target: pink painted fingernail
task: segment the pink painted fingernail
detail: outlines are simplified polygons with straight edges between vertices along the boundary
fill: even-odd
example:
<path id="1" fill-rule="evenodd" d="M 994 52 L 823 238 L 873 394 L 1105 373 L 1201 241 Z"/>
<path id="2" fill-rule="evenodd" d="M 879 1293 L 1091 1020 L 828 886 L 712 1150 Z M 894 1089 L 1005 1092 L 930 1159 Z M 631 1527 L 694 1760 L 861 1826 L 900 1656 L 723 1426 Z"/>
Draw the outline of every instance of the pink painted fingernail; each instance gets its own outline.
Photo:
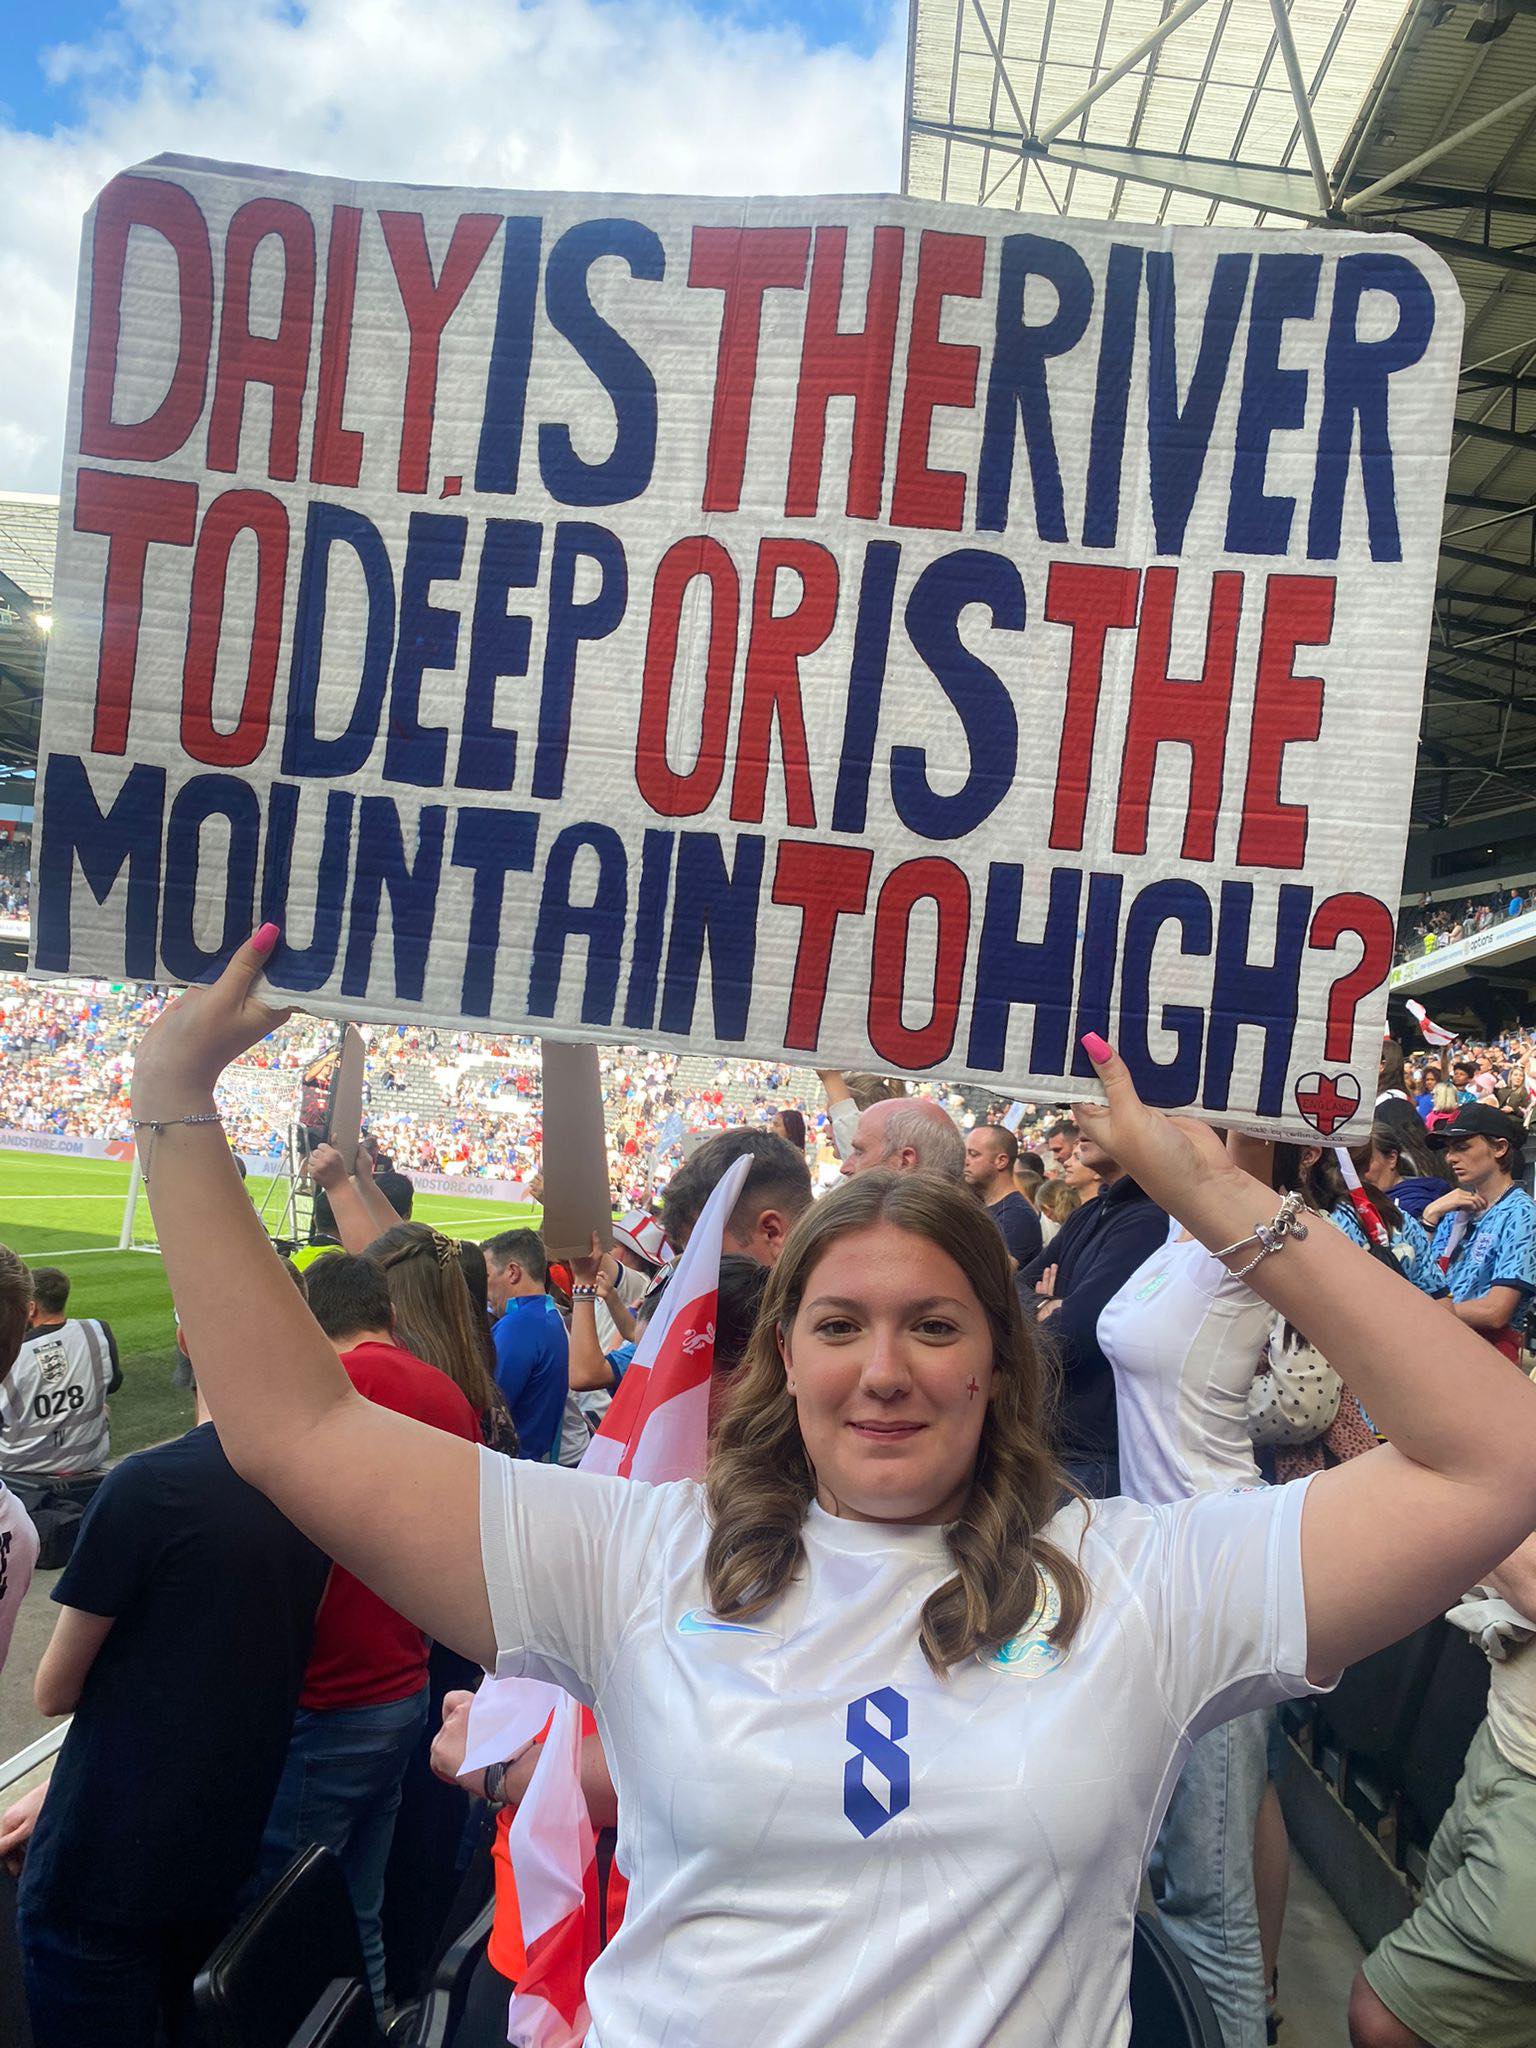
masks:
<path id="1" fill-rule="evenodd" d="M 1088 1033 L 1083 1036 L 1080 1042 L 1092 1062 L 1096 1065 L 1104 1065 L 1113 1055 L 1112 1048 L 1106 1040 L 1097 1033 Z"/>
<path id="2" fill-rule="evenodd" d="M 259 927 L 252 937 L 251 944 L 258 953 L 264 955 L 270 953 L 275 946 L 280 935 L 280 927 L 274 922 L 268 921 Z"/>

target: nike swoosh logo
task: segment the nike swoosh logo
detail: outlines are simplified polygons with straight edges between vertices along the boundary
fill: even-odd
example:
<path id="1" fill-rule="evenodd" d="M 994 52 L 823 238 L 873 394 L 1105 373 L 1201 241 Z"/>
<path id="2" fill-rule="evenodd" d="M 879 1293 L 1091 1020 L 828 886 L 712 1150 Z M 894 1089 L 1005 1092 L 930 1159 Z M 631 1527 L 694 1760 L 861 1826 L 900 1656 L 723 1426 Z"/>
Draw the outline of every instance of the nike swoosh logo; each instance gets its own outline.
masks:
<path id="1" fill-rule="evenodd" d="M 676 1625 L 676 1630 L 681 1636 L 719 1632 L 758 1636 L 768 1634 L 766 1630 L 746 1625 L 722 1621 L 703 1615 L 697 1610 L 690 1610 L 681 1615 Z"/>

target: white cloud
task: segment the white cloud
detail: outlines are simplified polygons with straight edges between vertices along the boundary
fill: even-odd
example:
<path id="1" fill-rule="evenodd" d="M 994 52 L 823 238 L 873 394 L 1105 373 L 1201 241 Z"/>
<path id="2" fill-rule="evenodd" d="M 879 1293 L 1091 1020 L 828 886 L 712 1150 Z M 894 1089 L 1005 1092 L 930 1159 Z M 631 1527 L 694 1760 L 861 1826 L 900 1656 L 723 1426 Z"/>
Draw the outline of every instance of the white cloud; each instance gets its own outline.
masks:
<path id="1" fill-rule="evenodd" d="M 435 184 L 697 193 L 888 191 L 898 184 L 905 6 L 889 4 L 889 29 L 873 53 L 809 48 L 799 32 L 752 19 L 706 19 L 672 0 L 311 0 L 303 8 L 274 0 L 127 0 L 120 29 L 92 44 L 50 52 L 52 75 L 72 84 L 85 110 L 79 124 L 46 137 L 0 128 L 0 490 L 57 488 L 81 216 L 114 171 L 164 151 L 318 172 Z"/>

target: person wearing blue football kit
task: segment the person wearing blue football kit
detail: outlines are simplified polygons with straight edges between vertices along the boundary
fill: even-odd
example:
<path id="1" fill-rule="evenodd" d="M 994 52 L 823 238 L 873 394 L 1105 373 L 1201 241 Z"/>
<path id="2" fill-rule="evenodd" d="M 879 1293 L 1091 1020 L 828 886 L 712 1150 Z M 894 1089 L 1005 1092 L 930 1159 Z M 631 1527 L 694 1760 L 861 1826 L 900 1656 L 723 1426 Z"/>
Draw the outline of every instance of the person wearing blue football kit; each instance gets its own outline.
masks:
<path id="1" fill-rule="evenodd" d="M 1228 1718 L 1307 1691 L 1438 1613 L 1536 1526 L 1536 1388 L 1395 1272 L 1370 1257 L 1234 1164 L 1212 1132 L 1147 1108 L 1108 1045 L 1084 1041 L 1108 1099 L 1080 1106 L 1078 1120 L 1166 1212 L 1327 1355 L 1391 1439 L 1376 1451 L 1291 1486 L 1203 1495 L 1158 1506 L 1067 1498 L 1045 1434 L 1049 1382 L 996 1229 L 967 1193 L 925 1174 L 862 1173 L 800 1217 L 771 1275 L 754 1339 L 719 1427 L 708 1482 L 653 1486 L 499 1457 L 364 1402 L 283 1277 L 210 1116 L 219 1072 L 283 1019 L 255 991 L 278 932 L 265 926 L 211 986 L 189 992 L 146 1035 L 133 1070 L 134 1107 L 158 1239 L 231 1460 L 318 1544 L 419 1626 L 500 1674 L 553 1678 L 597 1711 L 618 1798 L 619 1864 L 632 1878 L 625 1923 L 587 1979 L 591 2048 L 641 2048 L 676 2013 L 698 2040 L 772 2040 L 777 2048 L 869 2048 L 895 2040 L 1126 2048 L 1132 1930 L 1143 1864 L 1177 1774 L 1198 1736 Z"/>
<path id="2" fill-rule="evenodd" d="M 1432 1255 L 1444 1277 L 1457 1317 L 1513 1359 L 1519 1359 L 1519 1341 L 1515 1323 L 1536 1291 L 1536 1205 L 1518 1183 L 1524 1171 L 1523 1127 L 1512 1117 L 1489 1104 L 1465 1104 L 1451 1122 L 1429 1136 L 1430 1146 L 1444 1155 L 1457 1184 L 1451 1192 L 1426 1207 L 1423 1220 L 1434 1232 Z"/>

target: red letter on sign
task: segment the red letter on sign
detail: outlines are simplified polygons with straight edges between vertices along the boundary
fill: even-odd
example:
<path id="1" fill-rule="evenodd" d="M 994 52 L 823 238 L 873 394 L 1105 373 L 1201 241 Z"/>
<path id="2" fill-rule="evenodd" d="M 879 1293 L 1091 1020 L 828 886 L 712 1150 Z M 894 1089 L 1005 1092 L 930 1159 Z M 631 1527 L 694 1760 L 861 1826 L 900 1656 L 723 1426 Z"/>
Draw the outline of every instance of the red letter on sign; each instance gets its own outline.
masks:
<path id="1" fill-rule="evenodd" d="M 434 277 L 422 215 L 385 211 L 380 219 L 410 330 L 410 345 L 398 466 L 398 489 L 419 494 L 427 490 L 441 339 L 447 323 L 463 297 L 503 220 L 500 215 L 466 214 L 457 223 L 439 276 Z"/>
<path id="2" fill-rule="evenodd" d="M 1172 678 L 1168 673 L 1173 607 L 1179 571 L 1153 567 L 1145 575 L 1114 842 L 1114 851 L 1138 854 L 1146 852 L 1148 812 L 1158 750 L 1166 742 L 1179 742 L 1191 749 L 1189 800 L 1181 851 L 1184 859 L 1212 861 L 1220 804 L 1243 579 L 1241 572 L 1217 572 L 1212 576 L 1205 665 L 1199 679 Z"/>
<path id="3" fill-rule="evenodd" d="M 198 495 L 196 484 L 81 469 L 76 480 L 75 530 L 109 536 L 92 748 L 98 753 L 123 754 L 126 750 L 143 599 L 147 549 L 154 543 L 189 547 L 195 536 Z"/>
<path id="4" fill-rule="evenodd" d="M 318 378 L 317 409 L 311 457 L 310 482 L 354 488 L 359 481 L 364 444 L 363 432 L 345 427 L 343 420 L 348 374 L 362 211 L 357 207 L 337 206 L 334 210 L 326 264 L 326 284 Z"/>
<path id="5" fill-rule="evenodd" d="M 981 350 L 975 346 L 942 342 L 938 332 L 945 298 L 981 296 L 986 247 L 983 238 L 928 230 L 921 236 L 908 351 L 905 391 L 891 514 L 893 525 L 958 531 L 964 523 L 965 477 L 961 472 L 930 469 L 928 459 L 934 411 L 940 407 L 973 408 Z"/>
<path id="6" fill-rule="evenodd" d="M 212 321 L 213 287 L 212 261 L 206 224 L 194 198 L 184 188 L 166 180 L 125 175 L 112 180 L 98 199 L 93 233 L 90 314 L 83 383 L 80 452 L 91 457 L 143 462 L 162 461 L 182 448 L 200 417 L 205 396 Z M 130 232 L 135 225 L 158 232 L 172 247 L 177 263 L 179 307 L 178 356 L 169 387 L 155 412 L 142 421 L 124 424 L 112 421 L 121 322 L 123 277 Z"/>
<path id="7" fill-rule="evenodd" d="M 733 511 L 739 509 L 756 373 L 764 292 L 770 288 L 803 289 L 811 236 L 810 228 L 747 229 L 695 227 L 688 284 L 693 288 L 721 290 L 724 300 L 702 509 Z"/>
<path id="8" fill-rule="evenodd" d="M 720 788 L 729 733 L 740 597 L 739 580 L 729 553 L 717 539 L 695 536 L 676 542 L 663 557 L 656 571 L 643 674 L 636 758 L 636 780 L 640 795 L 661 816 L 691 816 L 706 810 Z M 689 719 L 699 732 L 699 751 L 693 768 L 685 773 L 672 770 L 668 754 L 668 734 L 682 605 L 690 584 L 701 576 L 709 582 L 711 611 L 703 707 Z"/>
<path id="9" fill-rule="evenodd" d="M 240 440 L 246 389 L 253 381 L 269 385 L 272 395 L 267 474 L 275 480 L 291 481 L 297 476 L 299 435 L 308 370 L 315 287 L 314 223 L 306 210 L 290 201 L 262 198 L 247 202 L 231 218 L 225 244 L 224 283 L 214 396 L 208 432 L 208 466 L 231 473 L 239 467 Z M 257 249 L 274 235 L 283 247 L 283 285 L 276 335 L 252 332 L 250 317 L 251 277 Z"/>
<path id="10" fill-rule="evenodd" d="M 818 510 L 828 401 L 836 395 L 855 399 L 846 510 L 850 517 L 877 519 L 881 508 L 890 385 L 900 296 L 904 230 L 892 227 L 875 228 L 864 330 L 848 332 L 839 328 L 847 230 L 838 226 L 817 229 L 806 315 L 785 506 L 787 517 L 814 517 Z"/>
<path id="11" fill-rule="evenodd" d="M 948 860 L 930 856 L 909 860 L 892 871 L 881 889 L 876 912 L 868 1025 L 870 1043 L 881 1057 L 896 1068 L 921 1069 L 945 1060 L 954 1041 L 968 936 L 970 909 L 969 886 L 963 871 Z M 931 897 L 938 909 L 938 936 L 933 981 L 933 1007 L 927 1024 L 912 1030 L 902 1019 L 911 914 L 917 901 Z"/>
<path id="12" fill-rule="evenodd" d="M 800 907 L 803 913 L 799 942 L 796 953 L 784 1043 L 788 1048 L 814 1052 L 819 1039 L 837 920 L 845 913 L 862 914 L 865 910 L 873 856 L 868 848 L 785 840 L 780 846 L 771 899 L 777 904 Z"/>
<path id="13" fill-rule="evenodd" d="M 1320 678 L 1292 674 L 1297 646 L 1326 644 L 1332 633 L 1336 582 L 1326 577 L 1275 575 L 1268 581 L 1257 666 L 1247 779 L 1237 857 L 1239 864 L 1294 869 L 1303 867 L 1309 815 L 1307 807 L 1279 801 L 1285 748 L 1292 741 L 1317 741 L 1321 731 L 1324 686 Z"/>
<path id="14" fill-rule="evenodd" d="M 777 717 L 783 758 L 787 821 L 798 829 L 814 829 L 816 822 L 799 675 L 799 659 L 824 645 L 832 630 L 837 611 L 838 573 L 835 557 L 819 544 L 790 540 L 764 540 L 759 548 L 730 813 L 736 821 L 762 822 L 772 725 Z M 772 607 L 780 568 L 796 573 L 801 583 L 800 602 L 788 612 L 777 616 Z"/>
<path id="15" fill-rule="evenodd" d="M 257 759 L 267 741 L 281 633 L 289 534 L 287 514 L 279 500 L 267 493 L 235 490 L 223 494 L 208 509 L 199 532 L 193 572 L 183 683 L 181 743 L 190 757 L 214 766 L 242 767 Z M 251 532 L 256 540 L 256 585 L 245 693 L 233 731 L 221 734 L 213 722 L 213 702 L 230 551 L 240 533 Z"/>
<path id="16" fill-rule="evenodd" d="M 1044 617 L 1050 622 L 1066 624 L 1073 630 L 1049 844 L 1054 849 L 1077 851 L 1082 848 L 1107 632 L 1135 625 L 1139 572 L 1097 564 L 1056 563 L 1049 569 Z"/>

